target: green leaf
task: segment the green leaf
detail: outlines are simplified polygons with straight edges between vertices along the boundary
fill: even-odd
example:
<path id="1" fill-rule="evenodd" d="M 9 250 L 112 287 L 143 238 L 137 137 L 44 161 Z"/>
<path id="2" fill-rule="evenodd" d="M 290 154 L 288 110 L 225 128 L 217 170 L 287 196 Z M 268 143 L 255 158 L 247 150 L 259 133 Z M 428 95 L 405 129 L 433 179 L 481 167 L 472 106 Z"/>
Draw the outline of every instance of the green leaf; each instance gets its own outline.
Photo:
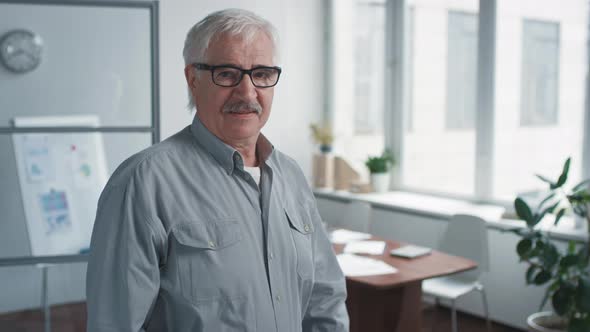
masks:
<path id="1" fill-rule="evenodd" d="M 555 313 L 561 316 L 565 315 L 568 310 L 569 305 L 570 307 L 571 291 L 565 285 L 561 285 L 559 289 L 553 294 L 552 299 L 552 305 L 554 309 Z"/>
<path id="2" fill-rule="evenodd" d="M 535 276 L 534 280 L 534 284 L 537 285 L 542 285 L 549 281 L 551 279 L 552 275 L 549 271 L 543 270 L 542 270 Z"/>
<path id="3" fill-rule="evenodd" d="M 564 215 L 566 213 L 566 209 L 564 209 L 566 208 L 562 209 L 557 213 L 554 223 L 554 225 L 557 225 L 560 220 Z"/>
<path id="4" fill-rule="evenodd" d="M 526 283 L 528 284 L 532 284 L 534 281 L 535 272 L 537 271 L 537 267 L 533 265 L 530 265 L 526 272 Z"/>
<path id="5" fill-rule="evenodd" d="M 584 187 L 584 186 L 589 185 L 590 185 L 590 179 L 587 179 L 583 181 L 574 186 L 572 189 L 573 192 L 576 192 Z"/>
<path id="6" fill-rule="evenodd" d="M 549 184 L 551 189 L 553 189 L 555 187 L 556 183 L 546 177 L 542 176 L 543 175 L 536 174 L 536 177 L 545 182 Z"/>
<path id="7" fill-rule="evenodd" d="M 539 307 L 539 311 L 542 311 L 546 304 L 550 296 L 558 289 L 560 285 L 559 281 L 556 281 L 553 283 L 548 287 L 547 288 L 544 296 Z"/>
<path id="8" fill-rule="evenodd" d="M 552 291 L 551 292 L 551 287 L 548 287 L 545 292 L 544 296 L 538 309 L 538 311 L 542 311 L 546 304 Z"/>
<path id="9" fill-rule="evenodd" d="M 580 309 L 586 312 L 590 312 L 590 279 L 586 276 L 581 276 L 579 279 L 576 294 L 576 303 Z"/>
<path id="10" fill-rule="evenodd" d="M 530 253 L 532 246 L 532 240 L 528 239 L 523 239 L 518 242 L 517 247 L 517 252 L 521 258 L 526 258 L 528 253 Z"/>
<path id="11" fill-rule="evenodd" d="M 534 224 L 533 226 L 539 223 L 544 217 L 548 212 L 552 212 L 556 209 L 555 208 L 561 203 L 559 202 L 556 203 L 544 209 L 541 213 L 537 214 L 534 215 Z"/>
<path id="12" fill-rule="evenodd" d="M 564 257 L 560 260 L 560 266 L 563 268 L 568 268 L 570 267 L 578 264 L 579 259 L 578 255 L 574 254 L 571 254 Z"/>
<path id="13" fill-rule="evenodd" d="M 530 208 L 524 200 L 519 197 L 517 199 L 516 197 L 514 204 L 516 212 L 520 219 L 526 220 L 525 221 L 531 228 L 534 222 L 534 218 L 532 212 Z"/>
<path id="14" fill-rule="evenodd" d="M 580 318 L 572 317 L 569 322 L 567 331 L 570 332 L 586 332 L 590 331 L 590 317 L 582 318 Z"/>
<path id="15" fill-rule="evenodd" d="M 556 193 L 557 192 L 551 192 L 551 194 L 549 195 L 540 202 L 542 203 L 539 203 L 539 207 L 543 206 L 543 205 L 554 197 L 555 197 Z"/>
<path id="16" fill-rule="evenodd" d="M 567 253 L 571 255 L 571 254 L 575 254 L 576 244 L 576 242 L 572 240 L 571 239 L 568 243 L 568 246 Z"/>
<path id="17" fill-rule="evenodd" d="M 505 229 L 501 229 L 500 232 L 503 233 L 513 233 L 520 236 L 524 236 L 523 232 L 521 227 L 514 227 L 516 228 Z"/>
<path id="18" fill-rule="evenodd" d="M 588 248 L 589 244 L 588 243 L 584 243 L 580 249 L 578 250 L 577 254 L 579 258 L 579 266 L 581 270 L 585 270 L 585 269 L 588 265 L 589 261 L 588 260 Z"/>
<path id="19" fill-rule="evenodd" d="M 564 185 L 567 180 L 569 170 L 571 159 L 572 158 L 568 158 L 564 164 L 562 172 L 554 188 L 550 188 L 553 189 L 555 189 L 560 187 Z"/>
<path id="20" fill-rule="evenodd" d="M 548 242 L 544 244 L 545 248 L 543 248 L 541 257 L 543 262 L 543 265 L 545 269 L 552 269 L 554 265 L 558 262 L 560 257 L 559 253 L 557 249 L 552 243 Z"/>

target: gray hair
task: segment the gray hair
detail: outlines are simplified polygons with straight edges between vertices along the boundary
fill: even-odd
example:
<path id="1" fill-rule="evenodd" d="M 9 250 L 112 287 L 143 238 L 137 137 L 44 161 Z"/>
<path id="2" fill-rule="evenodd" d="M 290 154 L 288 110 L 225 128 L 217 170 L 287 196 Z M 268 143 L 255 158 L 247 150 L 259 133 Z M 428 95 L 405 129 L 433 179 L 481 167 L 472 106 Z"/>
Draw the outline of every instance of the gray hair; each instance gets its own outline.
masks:
<path id="1" fill-rule="evenodd" d="M 273 61 L 276 63 L 278 59 L 278 35 L 275 27 L 268 21 L 252 12 L 241 9 L 225 9 L 210 14 L 202 20 L 195 24 L 189 31 L 186 37 L 183 51 L 183 55 L 185 66 L 199 62 L 205 62 L 207 50 L 211 41 L 219 37 L 223 34 L 228 34 L 242 37 L 244 41 L 248 43 L 260 32 L 266 33 L 271 40 L 273 48 Z M 190 87 L 188 87 L 188 109 L 192 110 L 195 106 Z"/>

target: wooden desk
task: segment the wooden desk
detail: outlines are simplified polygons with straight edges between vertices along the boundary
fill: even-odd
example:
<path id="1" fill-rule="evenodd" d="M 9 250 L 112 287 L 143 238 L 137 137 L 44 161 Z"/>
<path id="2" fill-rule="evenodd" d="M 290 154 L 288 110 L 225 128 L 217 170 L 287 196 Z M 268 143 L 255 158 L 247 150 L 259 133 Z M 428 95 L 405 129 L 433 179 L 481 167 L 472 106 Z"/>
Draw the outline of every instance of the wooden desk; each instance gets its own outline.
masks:
<path id="1" fill-rule="evenodd" d="M 350 319 L 350 332 L 421 332 L 421 311 L 422 295 L 421 284 L 422 280 L 451 274 L 477 268 L 477 263 L 464 258 L 449 255 L 433 250 L 431 254 L 412 259 L 408 259 L 391 256 L 388 251 L 406 244 L 393 241 L 386 241 L 386 248 L 382 255 L 365 255 L 373 258 L 377 258 L 397 268 L 398 272 L 394 274 L 362 277 L 346 277 L 348 296 L 346 303 Z M 334 248 L 337 254 L 342 252 L 344 245 L 334 244 Z M 383 240 L 378 238 L 372 238 L 376 240 Z"/>

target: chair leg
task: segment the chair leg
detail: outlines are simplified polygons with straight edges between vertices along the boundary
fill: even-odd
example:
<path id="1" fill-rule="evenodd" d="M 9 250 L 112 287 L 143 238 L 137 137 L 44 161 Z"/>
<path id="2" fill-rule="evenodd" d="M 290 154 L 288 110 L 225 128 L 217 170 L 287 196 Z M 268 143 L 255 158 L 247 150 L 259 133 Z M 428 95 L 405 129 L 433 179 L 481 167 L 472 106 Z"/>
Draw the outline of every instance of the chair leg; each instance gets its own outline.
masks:
<path id="1" fill-rule="evenodd" d="M 451 303 L 452 305 L 452 318 L 451 316 L 452 324 L 452 332 L 456 332 L 458 331 L 457 324 L 457 318 L 456 311 L 455 300 L 453 299 Z"/>
<path id="2" fill-rule="evenodd" d="M 432 332 L 436 332 L 437 319 L 438 315 L 438 311 L 440 304 L 439 298 L 437 297 L 435 297 L 435 304 L 432 316 L 432 323 L 431 328 Z"/>
<path id="3" fill-rule="evenodd" d="M 482 287 L 480 290 L 481 293 L 484 310 L 486 321 L 486 326 L 487 332 L 491 332 L 491 322 L 490 322 L 488 306 L 486 293 L 484 288 Z"/>

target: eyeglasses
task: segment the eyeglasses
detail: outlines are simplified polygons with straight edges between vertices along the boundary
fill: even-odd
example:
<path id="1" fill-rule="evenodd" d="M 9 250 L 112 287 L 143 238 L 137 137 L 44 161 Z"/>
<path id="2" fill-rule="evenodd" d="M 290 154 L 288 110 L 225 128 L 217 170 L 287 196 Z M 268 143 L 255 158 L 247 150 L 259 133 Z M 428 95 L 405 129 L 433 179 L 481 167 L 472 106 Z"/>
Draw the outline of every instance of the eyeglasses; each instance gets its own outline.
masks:
<path id="1" fill-rule="evenodd" d="M 194 63 L 193 66 L 199 70 L 209 70 L 211 73 L 213 83 L 219 86 L 226 87 L 234 87 L 239 85 L 245 73 L 249 75 L 252 83 L 255 87 L 262 88 L 267 88 L 275 86 L 278 82 L 282 69 L 279 67 L 258 66 L 248 70 L 230 65 L 224 65 L 214 66 L 201 63 Z"/>

